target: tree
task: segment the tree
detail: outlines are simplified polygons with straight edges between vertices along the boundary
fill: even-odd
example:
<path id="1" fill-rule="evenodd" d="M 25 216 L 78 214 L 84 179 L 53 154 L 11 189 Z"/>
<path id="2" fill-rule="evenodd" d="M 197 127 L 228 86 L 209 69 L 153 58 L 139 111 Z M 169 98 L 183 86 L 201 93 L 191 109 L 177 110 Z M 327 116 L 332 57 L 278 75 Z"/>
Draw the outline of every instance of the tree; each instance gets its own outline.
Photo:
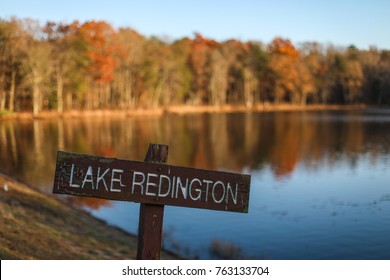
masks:
<path id="1" fill-rule="evenodd" d="M 351 59 L 347 61 L 346 67 L 344 75 L 344 86 L 345 88 L 343 92 L 344 94 L 344 99 L 346 103 L 354 103 L 361 100 L 362 93 L 361 90 L 363 83 L 363 73 L 360 62 L 354 59 L 352 61 Z"/>
<path id="2" fill-rule="evenodd" d="M 9 56 L 10 42 L 11 32 L 9 32 L 9 25 L 8 23 L 4 21 L 0 21 L 0 111 L 3 111 L 5 109 L 6 99 L 6 86 L 7 70 L 8 66 L 7 64 L 7 60 Z"/>
<path id="3" fill-rule="evenodd" d="M 25 40 L 25 44 L 23 47 L 23 57 L 22 66 L 26 75 L 28 84 L 30 85 L 32 92 L 32 99 L 33 115 L 36 117 L 43 106 L 44 97 L 43 99 L 43 87 L 45 82 L 47 82 L 51 69 L 52 69 L 50 57 L 51 47 L 47 41 L 39 40 L 39 36 L 41 36 L 41 28 L 38 22 L 27 19 L 23 23 L 25 29 L 29 30 L 29 33 Z"/>
<path id="4" fill-rule="evenodd" d="M 265 94 L 268 90 L 269 85 L 267 76 L 269 71 L 269 58 L 268 53 L 266 53 L 260 43 L 252 42 L 248 42 L 245 50 L 246 52 L 244 60 L 244 91 L 245 105 L 250 108 L 254 103 L 260 101 L 265 98 Z"/>
<path id="5" fill-rule="evenodd" d="M 342 102 L 345 104 L 353 103 L 361 100 L 363 81 L 363 72 L 359 61 L 354 57 L 349 57 L 344 54 L 336 53 L 333 59 L 333 63 L 331 67 L 333 86 L 333 90 L 334 100 L 337 102 Z"/>
<path id="6" fill-rule="evenodd" d="M 209 86 L 210 98 L 209 103 L 212 105 L 224 105 L 226 102 L 226 100 L 228 85 L 229 59 L 227 59 L 226 50 L 223 45 L 211 51 L 209 65 L 210 63 L 210 79 Z"/>
<path id="7" fill-rule="evenodd" d="M 322 46 L 315 42 L 309 42 L 302 44 L 300 50 L 303 56 L 302 58 L 302 62 L 306 67 L 311 76 L 311 80 L 309 84 L 311 83 L 311 102 L 315 103 L 319 103 L 326 104 L 328 100 L 330 93 L 330 88 L 329 90 L 330 82 L 329 72 L 330 64 L 328 58 L 324 53 Z"/>
<path id="8" fill-rule="evenodd" d="M 359 53 L 359 61 L 361 62 L 364 78 L 363 91 L 364 97 L 364 101 L 370 104 L 381 104 L 382 99 L 381 92 L 380 87 L 381 89 L 381 73 L 380 69 L 381 61 L 381 53 L 375 48 L 371 48 L 370 50 Z"/>
<path id="9" fill-rule="evenodd" d="M 170 82 L 170 89 L 172 92 L 172 102 L 183 104 L 189 100 L 190 92 L 191 88 L 192 76 L 191 70 L 188 63 L 188 58 L 190 54 L 191 48 L 191 39 L 185 38 L 180 40 L 176 41 L 171 45 L 174 64 L 170 77 L 169 84 Z"/>
<path id="10" fill-rule="evenodd" d="M 378 105 L 379 104 L 390 104 L 390 51 L 382 51 L 381 54 L 381 60 L 379 66 L 379 92 L 377 100 Z"/>
<path id="11" fill-rule="evenodd" d="M 299 61 L 299 53 L 291 42 L 290 40 L 278 37 L 273 40 L 269 46 L 269 50 L 271 54 L 270 63 L 270 68 L 272 72 L 273 76 L 274 92 L 274 100 L 277 104 L 283 101 L 294 101 L 298 100 L 292 95 L 296 94 L 296 81 L 299 77 L 297 76 L 299 75 L 295 66 Z"/>
<path id="12" fill-rule="evenodd" d="M 114 38 L 115 49 L 114 58 L 115 62 L 114 83 L 114 89 L 118 97 L 118 104 L 119 108 L 131 108 L 135 106 L 137 101 L 136 82 L 137 78 L 137 74 L 140 68 L 141 60 L 143 55 L 144 37 L 135 31 L 129 28 L 120 28 L 117 34 Z"/>
<path id="13" fill-rule="evenodd" d="M 384 104 L 390 104 L 390 51 L 379 51 L 375 49 L 362 53 L 360 53 L 359 58 L 362 66 L 364 79 L 364 84 L 363 88 L 365 95 L 365 101 L 370 103 L 379 105 Z"/>
<path id="14" fill-rule="evenodd" d="M 9 22 L 0 19 L 0 110 L 4 110 L 6 108 L 7 94 L 8 91 L 8 109 L 10 112 L 14 112 L 15 103 L 16 85 L 20 63 L 20 57 L 21 49 L 24 39 L 24 32 L 20 22 L 16 18 L 12 18 Z"/>
<path id="15" fill-rule="evenodd" d="M 100 108 L 107 107 L 111 101 L 110 92 L 111 94 L 110 84 L 113 80 L 114 76 L 114 69 L 115 63 L 113 58 L 113 54 L 115 49 L 113 42 L 116 34 L 111 25 L 103 21 L 88 21 L 80 26 L 78 30 L 78 35 L 82 41 L 86 44 L 87 50 L 87 55 L 89 60 L 88 71 L 90 81 L 87 102 L 89 108 Z"/>
<path id="16" fill-rule="evenodd" d="M 223 43 L 222 47 L 224 51 L 224 56 L 228 63 L 228 77 L 227 75 L 228 82 L 226 96 L 228 102 L 236 104 L 245 102 L 245 89 L 248 89 L 247 85 L 248 85 L 247 81 L 249 72 L 247 71 L 246 67 L 247 45 L 239 41 L 235 40 L 229 40 Z"/>
<path id="17" fill-rule="evenodd" d="M 171 93 L 169 90 L 168 84 L 173 67 L 172 52 L 169 45 L 157 38 L 152 36 L 147 42 L 144 50 L 145 54 L 143 62 L 142 61 L 141 75 L 144 87 L 143 95 L 145 104 L 155 108 L 163 103 L 167 104 L 171 98 Z"/>
<path id="18" fill-rule="evenodd" d="M 64 96 L 66 96 L 68 100 L 68 107 L 71 107 L 72 91 L 71 86 L 72 82 L 77 81 L 76 76 L 83 73 L 83 66 L 80 62 L 84 60 L 82 57 L 84 53 L 82 49 L 77 48 L 77 33 L 80 26 L 79 22 L 76 21 L 70 24 L 67 24 L 51 22 L 47 22 L 44 28 L 44 31 L 47 35 L 47 39 L 51 46 L 50 58 L 54 68 L 53 74 L 56 85 L 56 89 L 57 109 L 58 113 L 63 113 L 64 109 Z M 76 90 L 80 90 L 78 86 Z"/>
<path id="19" fill-rule="evenodd" d="M 340 103 L 347 104 L 359 102 L 374 104 L 390 104 L 390 52 L 373 48 L 367 51 L 361 50 L 352 45 L 346 48 L 325 47 L 315 42 L 306 42 L 297 49 L 290 40 L 278 37 L 265 47 L 259 42 L 244 42 L 234 39 L 222 42 L 217 42 L 196 33 L 193 39 L 185 38 L 173 42 L 156 37 L 146 38 L 130 28 L 114 29 L 108 22 L 100 21 L 74 22 L 70 24 L 47 22 L 43 29 L 38 22 L 30 19 L 22 20 L 12 18 L 8 20 L 0 20 L 0 110 L 29 110 L 32 104 L 34 116 L 42 109 L 56 108 L 60 114 L 67 109 L 83 109 L 114 108 L 127 109 L 139 106 L 155 108 L 172 104 L 207 104 L 218 106 L 225 104 L 243 104 L 250 109 L 257 102 L 266 102 L 299 104 L 314 103 Z"/>
<path id="20" fill-rule="evenodd" d="M 40 42 L 32 41 L 29 46 L 24 52 L 24 57 L 25 59 L 23 64 L 27 79 L 32 88 L 32 93 L 33 115 L 37 116 L 43 105 L 43 93 L 42 88 L 47 80 L 49 75 L 50 67 L 50 60 L 48 56 L 49 50 L 48 52 L 49 46 L 46 42 Z"/>
<path id="21" fill-rule="evenodd" d="M 204 37 L 199 33 L 195 33 L 195 38 L 192 42 L 191 46 L 191 50 L 189 58 L 189 64 L 192 71 L 193 80 L 190 99 L 193 104 L 208 103 L 208 91 L 209 87 L 208 84 L 209 80 L 208 71 L 208 64 L 211 52 L 211 50 L 215 48 L 219 45 L 216 41 L 208 39 Z"/>

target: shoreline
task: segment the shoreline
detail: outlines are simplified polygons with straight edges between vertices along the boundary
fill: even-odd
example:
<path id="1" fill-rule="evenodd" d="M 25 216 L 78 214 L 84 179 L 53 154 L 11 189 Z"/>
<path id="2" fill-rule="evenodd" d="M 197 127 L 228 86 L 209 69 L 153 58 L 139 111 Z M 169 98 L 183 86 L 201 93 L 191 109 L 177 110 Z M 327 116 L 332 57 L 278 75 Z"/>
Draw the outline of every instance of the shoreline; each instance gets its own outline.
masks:
<path id="1" fill-rule="evenodd" d="M 243 105 L 225 105 L 221 106 L 201 105 L 197 106 L 183 105 L 171 106 L 163 108 L 161 107 L 153 109 L 107 109 L 85 110 L 71 110 L 60 113 L 56 111 L 43 111 L 38 114 L 38 116 L 34 117 L 32 112 L 18 112 L 7 115 L 0 116 L 0 120 L 15 120 L 38 119 L 72 118 L 105 117 L 120 117 L 153 116 L 158 116 L 166 114 L 176 114 L 180 115 L 206 113 L 225 113 L 248 112 L 266 112 L 289 111 L 304 111 L 327 110 L 356 110 L 376 107 L 363 104 L 349 105 L 305 105 L 277 104 L 265 103 L 255 105 L 249 108 Z"/>
<path id="2" fill-rule="evenodd" d="M 17 179 L 10 176 L 0 170 L 0 215 L 3 221 L 0 231 L 0 259 L 38 259 L 42 260 L 69 259 L 73 260 L 84 259 L 135 259 L 137 248 L 137 236 L 126 232 L 118 227 L 111 226 L 87 212 L 66 204 L 58 198 L 40 192 Z M 161 249 L 161 259 L 180 259 L 180 257 Z"/>

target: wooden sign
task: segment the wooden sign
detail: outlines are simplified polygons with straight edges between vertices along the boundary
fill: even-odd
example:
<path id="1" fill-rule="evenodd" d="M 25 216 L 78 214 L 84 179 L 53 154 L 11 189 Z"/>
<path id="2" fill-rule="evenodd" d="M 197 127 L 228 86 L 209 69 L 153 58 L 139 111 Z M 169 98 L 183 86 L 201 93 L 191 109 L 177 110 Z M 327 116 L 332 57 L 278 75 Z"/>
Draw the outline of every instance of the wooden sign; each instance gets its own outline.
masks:
<path id="1" fill-rule="evenodd" d="M 178 206 L 248 213 L 250 175 L 245 175 L 233 173 L 181 167 L 151 162 L 143 162 L 112 158 L 107 158 L 59 151 L 57 155 L 57 160 L 53 191 L 55 193 L 93 197 L 153 204 Z"/>
<path id="2" fill-rule="evenodd" d="M 250 175 L 190 168 L 166 165 L 168 153 L 168 145 L 150 144 L 144 162 L 133 161 L 113 158 L 109 158 L 58 151 L 54 182 L 53 193 L 65 194 L 137 202 L 141 203 L 139 221 L 137 259 L 160 259 L 162 236 L 164 205 L 168 205 L 237 212 L 248 213 Z"/>

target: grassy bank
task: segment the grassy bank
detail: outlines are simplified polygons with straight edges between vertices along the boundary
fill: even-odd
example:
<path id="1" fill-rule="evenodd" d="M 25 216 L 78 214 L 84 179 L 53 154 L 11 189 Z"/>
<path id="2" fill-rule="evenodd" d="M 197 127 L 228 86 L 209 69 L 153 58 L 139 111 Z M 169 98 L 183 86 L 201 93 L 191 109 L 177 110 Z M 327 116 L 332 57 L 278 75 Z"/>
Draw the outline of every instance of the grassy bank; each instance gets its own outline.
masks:
<path id="1" fill-rule="evenodd" d="M 37 118 L 47 119 L 60 117 L 69 118 L 96 117 L 116 117 L 137 116 L 160 115 L 167 113 L 178 114 L 209 113 L 224 112 L 224 113 L 239 112 L 252 112 L 293 111 L 318 110 L 347 110 L 362 109 L 368 106 L 360 104 L 354 105 L 307 105 L 277 104 L 265 103 L 248 108 L 242 105 L 234 105 L 212 106 L 207 105 L 191 106 L 182 105 L 178 106 L 171 106 L 163 108 L 148 109 L 116 110 L 74 110 L 66 111 L 61 114 L 55 111 L 43 111 L 38 114 Z M 18 112 L 14 113 L 0 114 L 0 119 L 32 119 L 33 115 L 32 112 Z"/>
<path id="2" fill-rule="evenodd" d="M 38 192 L 0 172 L 0 259 L 134 259 L 136 255 L 137 241 L 136 237 L 118 229 L 110 226 L 84 212 L 75 209 L 63 203 L 57 199 Z M 176 257 L 162 251 L 162 259 L 173 259 Z"/>

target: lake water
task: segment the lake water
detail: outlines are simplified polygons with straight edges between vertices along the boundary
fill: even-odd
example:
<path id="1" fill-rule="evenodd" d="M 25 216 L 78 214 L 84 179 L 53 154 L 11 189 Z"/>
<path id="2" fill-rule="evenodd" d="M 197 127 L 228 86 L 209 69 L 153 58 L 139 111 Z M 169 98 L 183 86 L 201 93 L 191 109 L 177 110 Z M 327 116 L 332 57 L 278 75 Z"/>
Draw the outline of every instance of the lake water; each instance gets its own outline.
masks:
<path id="1" fill-rule="evenodd" d="M 190 258 L 212 259 L 217 258 L 286 259 L 390 259 L 390 109 L 373 109 L 358 111 L 323 111 L 172 115 L 123 118 L 99 118 L 58 120 L 8 121 L 0 122 L 0 168 L 24 180 L 44 192 L 51 193 L 57 149 L 61 150 L 143 161 L 149 143 L 169 144 L 168 163 L 174 165 L 247 173 L 252 175 L 249 209 L 248 214 L 166 206 L 164 218 L 164 247 Z M 127 202 L 118 202 L 87 198 L 63 196 L 64 200 L 90 211 L 93 215 L 130 232 L 137 233 L 139 204 Z"/>

